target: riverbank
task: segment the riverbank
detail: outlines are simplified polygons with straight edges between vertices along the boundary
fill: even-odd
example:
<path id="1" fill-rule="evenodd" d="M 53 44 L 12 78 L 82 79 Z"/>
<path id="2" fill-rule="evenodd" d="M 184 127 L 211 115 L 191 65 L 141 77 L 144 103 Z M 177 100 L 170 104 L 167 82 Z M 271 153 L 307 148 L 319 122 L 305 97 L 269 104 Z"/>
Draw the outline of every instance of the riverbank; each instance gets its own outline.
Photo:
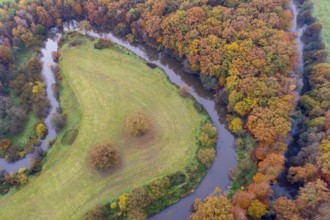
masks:
<path id="1" fill-rule="evenodd" d="M 185 167 L 195 156 L 197 146 L 195 137 L 201 124 L 206 118 L 199 115 L 195 109 L 191 100 L 180 98 L 177 89 L 168 83 L 165 75 L 158 69 L 152 70 L 138 58 L 112 50 L 96 51 L 89 39 L 82 39 L 83 44 L 74 48 L 66 48 L 62 50 L 63 58 L 60 62 L 64 86 L 60 96 L 64 113 L 68 115 L 68 129 L 78 129 L 79 133 L 72 145 L 62 145 L 60 141 L 66 129 L 60 135 L 45 159 L 42 173 L 31 179 L 30 183 L 18 191 L 1 199 L 1 218 L 27 218 L 35 215 L 39 218 L 55 218 L 62 219 L 79 217 L 98 204 L 108 201 L 133 188 L 148 182 L 157 177 L 178 171 Z M 122 156 L 122 164 L 110 174 L 101 175 L 93 172 L 89 169 L 85 160 L 89 147 L 95 143 L 109 138 L 116 144 Z M 145 143 L 132 143 L 122 135 L 122 125 L 127 112 L 143 109 L 151 113 L 157 124 L 157 131 L 154 138 Z M 31 204 L 37 205 L 38 209 L 31 212 L 23 198 L 29 197 L 33 191 L 35 201 Z M 81 122 L 74 126 L 70 124 L 76 119 L 77 110 L 81 111 Z M 70 91 L 74 91 L 80 105 L 72 103 L 74 96 Z M 17 216 L 16 208 L 21 210 L 22 215 Z"/>

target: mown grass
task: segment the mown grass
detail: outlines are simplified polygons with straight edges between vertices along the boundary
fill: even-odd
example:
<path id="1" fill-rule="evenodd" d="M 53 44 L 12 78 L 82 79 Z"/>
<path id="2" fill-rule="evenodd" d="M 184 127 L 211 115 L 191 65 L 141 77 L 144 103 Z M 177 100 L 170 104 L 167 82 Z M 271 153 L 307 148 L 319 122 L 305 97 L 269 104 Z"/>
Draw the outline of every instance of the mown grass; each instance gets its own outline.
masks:
<path id="1" fill-rule="evenodd" d="M 313 11 L 313 16 L 317 18 L 319 20 L 323 27 L 322 34 L 323 39 L 326 45 L 328 52 L 330 48 L 330 19 L 329 15 L 330 9 L 330 1 L 328 0 L 312 0 L 314 6 Z M 328 56 L 328 61 L 330 61 L 330 52 Z"/>
<path id="2" fill-rule="evenodd" d="M 190 161 L 195 159 L 195 153 L 197 148 L 196 137 L 201 123 L 205 120 L 205 116 L 200 116 L 193 106 L 193 100 L 180 98 L 176 87 L 168 82 L 166 75 L 159 69 L 151 69 L 140 59 L 132 55 L 128 55 L 113 49 L 99 51 L 94 49 L 91 42 L 85 38 L 83 45 L 75 48 L 64 46 L 62 50 L 63 56 L 60 62 L 63 78 L 60 99 L 63 110 L 68 116 L 68 123 L 64 130 L 60 133 L 55 143 L 45 159 L 44 167 L 40 175 L 32 178 L 29 183 L 17 192 L 6 195 L 0 199 L 0 219 L 79 219 L 85 213 L 97 205 L 110 201 L 123 193 L 145 184 L 156 178 L 161 177 L 182 170 Z M 91 146 L 106 140 L 110 140 L 117 146 L 122 158 L 121 164 L 110 173 L 106 174 L 97 173 L 89 168 L 87 162 L 87 156 Z M 143 141 L 130 138 L 123 128 L 125 117 L 133 111 L 144 111 L 152 117 L 156 128 L 153 137 Z M 78 129 L 79 133 L 72 145 L 61 145 L 61 140 L 66 131 Z"/>

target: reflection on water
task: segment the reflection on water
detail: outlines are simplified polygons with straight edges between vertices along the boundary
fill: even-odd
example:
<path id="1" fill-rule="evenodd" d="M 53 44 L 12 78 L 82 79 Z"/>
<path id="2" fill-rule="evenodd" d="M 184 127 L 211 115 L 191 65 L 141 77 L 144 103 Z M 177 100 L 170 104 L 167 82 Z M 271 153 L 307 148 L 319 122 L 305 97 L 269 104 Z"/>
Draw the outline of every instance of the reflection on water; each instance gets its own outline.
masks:
<path id="1" fill-rule="evenodd" d="M 297 141 L 299 130 L 298 123 L 299 125 L 299 119 L 295 116 L 292 121 L 292 125 L 290 135 L 293 139 L 287 140 L 288 150 L 285 155 L 286 157 L 285 171 L 278 176 L 278 183 L 273 185 L 273 189 L 274 193 L 273 196 L 273 200 L 281 196 L 285 196 L 292 199 L 297 195 L 297 190 L 299 186 L 298 184 L 291 184 L 287 179 L 287 175 L 288 169 L 291 165 L 289 161 L 291 157 L 295 156 L 298 152 L 300 148 Z M 290 6 L 294 15 L 293 23 L 292 25 L 291 32 L 297 33 L 297 37 L 296 40 L 297 44 L 296 48 L 298 56 L 297 57 L 297 63 L 296 67 L 295 72 L 291 77 L 296 81 L 297 87 L 296 94 L 296 99 L 299 100 L 301 95 L 304 83 L 303 82 L 304 78 L 303 75 L 304 71 L 303 52 L 304 44 L 301 39 L 301 37 L 306 27 L 298 27 L 297 22 L 298 10 L 296 4 L 291 0 Z"/>

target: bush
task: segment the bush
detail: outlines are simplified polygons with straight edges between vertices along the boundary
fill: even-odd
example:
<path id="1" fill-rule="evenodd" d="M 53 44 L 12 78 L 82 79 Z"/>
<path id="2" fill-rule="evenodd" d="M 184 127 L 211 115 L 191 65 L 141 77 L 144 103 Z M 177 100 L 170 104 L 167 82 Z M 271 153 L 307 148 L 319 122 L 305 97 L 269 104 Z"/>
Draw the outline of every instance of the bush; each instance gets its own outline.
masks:
<path id="1" fill-rule="evenodd" d="M 93 169 L 103 170 L 111 168 L 115 165 L 119 163 L 120 159 L 120 155 L 111 142 L 107 142 L 101 143 L 94 146 L 91 150 L 89 154 L 89 163 Z"/>
<path id="2" fill-rule="evenodd" d="M 61 54 L 57 51 L 53 51 L 52 54 L 52 59 L 55 61 L 53 62 L 58 62 L 60 55 Z"/>
<path id="3" fill-rule="evenodd" d="M 16 134 L 20 132 L 22 128 L 26 118 L 26 114 L 24 110 L 17 106 L 15 104 L 10 98 L 2 96 L 0 96 L 0 135 Z"/>
<path id="4" fill-rule="evenodd" d="M 54 113 L 52 116 L 51 122 L 55 130 L 58 132 L 64 127 L 66 120 L 66 119 L 65 115 L 64 115 L 60 113 Z"/>
<path id="5" fill-rule="evenodd" d="M 229 129 L 234 133 L 238 133 L 243 130 L 243 123 L 241 119 L 237 117 L 236 117 L 230 122 L 229 127 Z"/>
<path id="6" fill-rule="evenodd" d="M 181 87 L 180 85 L 179 91 L 179 95 L 182 97 L 188 97 L 189 96 L 188 87 L 187 85 L 182 85 Z"/>
<path id="7" fill-rule="evenodd" d="M 47 128 L 45 124 L 43 123 L 38 123 L 36 127 L 36 131 L 37 135 L 40 139 L 44 138 L 47 132 Z"/>
<path id="8" fill-rule="evenodd" d="M 177 186 L 182 184 L 186 182 L 186 176 L 183 172 L 179 171 L 175 173 L 168 176 L 169 181 L 171 186 Z"/>
<path id="9" fill-rule="evenodd" d="M 108 48 L 111 48 L 113 44 L 111 40 L 101 39 L 100 39 L 95 43 L 94 44 L 94 48 L 100 50 Z"/>
<path id="10" fill-rule="evenodd" d="M 208 149 L 200 149 L 197 154 L 197 157 L 200 162 L 208 168 L 210 168 L 216 156 L 216 152 L 215 149 L 211 148 L 206 148 Z"/>
<path id="11" fill-rule="evenodd" d="M 0 150 L 4 151 L 8 149 L 10 146 L 12 142 L 10 139 L 0 139 Z"/>
<path id="12" fill-rule="evenodd" d="M 150 118 L 145 115 L 144 113 L 140 112 L 136 112 L 129 115 L 126 120 L 125 125 L 126 130 L 130 132 L 133 136 L 141 136 L 145 134 L 151 127 L 151 122 Z"/>
<path id="13" fill-rule="evenodd" d="M 201 129 L 201 133 L 199 137 L 199 141 L 200 141 L 202 147 L 213 147 L 217 142 L 217 129 L 210 123 L 206 123 Z"/>

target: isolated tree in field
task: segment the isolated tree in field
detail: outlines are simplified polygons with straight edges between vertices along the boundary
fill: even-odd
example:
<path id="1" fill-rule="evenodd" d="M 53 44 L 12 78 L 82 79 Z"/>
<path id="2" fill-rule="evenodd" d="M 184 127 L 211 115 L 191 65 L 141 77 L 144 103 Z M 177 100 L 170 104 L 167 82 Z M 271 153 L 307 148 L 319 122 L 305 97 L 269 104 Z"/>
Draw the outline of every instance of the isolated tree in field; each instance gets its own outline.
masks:
<path id="1" fill-rule="evenodd" d="M 126 120 L 125 125 L 126 130 L 132 134 L 134 136 L 141 136 L 148 132 L 152 125 L 151 120 L 148 116 L 141 112 L 134 112 L 128 116 Z"/>
<path id="2" fill-rule="evenodd" d="M 92 168 L 99 170 L 103 170 L 108 169 L 119 163 L 120 159 L 120 157 L 119 153 L 111 142 L 108 141 L 103 143 L 97 144 L 90 150 L 89 155 L 89 163 Z"/>

